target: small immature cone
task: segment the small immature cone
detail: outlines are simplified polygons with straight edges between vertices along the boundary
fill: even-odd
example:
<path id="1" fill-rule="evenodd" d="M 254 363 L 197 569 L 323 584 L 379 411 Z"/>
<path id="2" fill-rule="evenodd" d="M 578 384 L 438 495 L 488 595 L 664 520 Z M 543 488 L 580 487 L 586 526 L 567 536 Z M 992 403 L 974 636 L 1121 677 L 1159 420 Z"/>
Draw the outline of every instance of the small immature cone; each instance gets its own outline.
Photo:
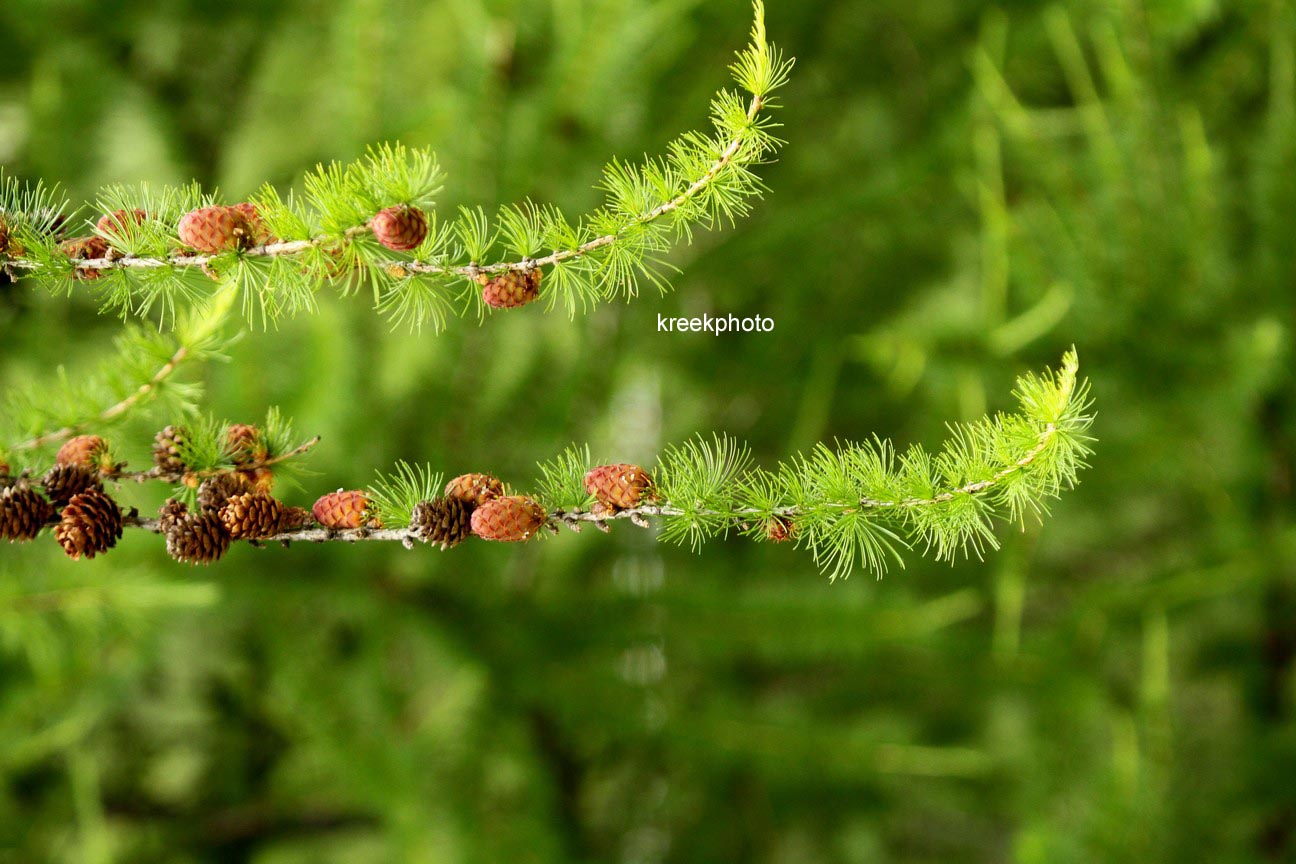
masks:
<path id="1" fill-rule="evenodd" d="M 454 478 L 448 482 L 444 490 L 444 494 L 474 506 L 480 506 L 486 502 L 503 496 L 504 490 L 502 482 L 492 475 L 480 473 L 469 473 Z"/>
<path id="2" fill-rule="evenodd" d="M 370 226 L 377 240 L 384 246 L 395 251 L 407 251 L 418 247 L 426 237 L 429 229 L 427 217 L 422 210 L 416 207 L 399 205 L 382 209 L 370 220 Z"/>
<path id="3" fill-rule="evenodd" d="M 66 465 L 77 465 L 88 468 L 96 469 L 101 467 L 107 452 L 107 445 L 104 439 L 96 435 L 80 435 L 69 439 L 62 445 L 57 453 L 55 460 L 57 464 Z"/>
<path id="4" fill-rule="evenodd" d="M 227 449 L 235 463 L 241 466 L 263 461 L 268 458 L 268 450 L 262 441 L 259 429 L 255 426 L 248 424 L 231 424 L 227 429 Z"/>
<path id="5" fill-rule="evenodd" d="M 126 210 L 120 209 L 101 216 L 96 225 L 99 232 L 114 234 L 119 236 L 126 231 L 128 226 L 132 224 L 143 224 L 148 218 L 147 213 L 140 209 Z"/>
<path id="6" fill-rule="evenodd" d="M 77 261 L 104 258 L 108 255 L 109 248 L 106 241 L 102 238 L 97 236 L 86 236 L 65 241 L 60 244 L 60 250 L 69 258 Z M 76 278 L 87 280 L 97 279 L 103 274 L 97 269 L 80 269 L 75 274 Z"/>
<path id="7" fill-rule="evenodd" d="M 289 517 L 288 509 L 279 501 L 263 493 L 253 492 L 230 497 L 220 511 L 220 517 L 232 539 L 259 539 L 273 536 L 281 531 Z"/>
<path id="8" fill-rule="evenodd" d="M 494 277 L 484 274 L 478 275 L 478 281 L 483 287 L 482 296 L 485 303 L 494 308 L 514 308 L 526 305 L 539 298 L 542 273 L 540 269 L 534 268 L 523 271 L 511 270 Z"/>
<path id="9" fill-rule="evenodd" d="M 357 529 L 365 526 L 368 520 L 367 513 L 371 502 L 362 490 L 340 490 L 320 497 L 313 505 L 312 514 L 317 522 L 326 528 L 341 529 Z"/>
<path id="10" fill-rule="evenodd" d="M 472 514 L 471 525 L 473 533 L 485 540 L 507 542 L 521 542 L 530 539 L 547 521 L 547 513 L 537 502 L 524 496 L 509 496 L 488 501 L 475 509 Z"/>
<path id="11" fill-rule="evenodd" d="M 766 536 L 769 541 L 777 543 L 787 542 L 795 539 L 796 527 L 794 523 L 788 516 L 773 516 L 766 525 Z"/>
<path id="12" fill-rule="evenodd" d="M 20 481 L 16 484 L 0 490 L 0 537 L 10 542 L 24 542 L 35 538 L 46 524 L 54 517 L 56 511 L 44 498 L 24 481 Z"/>
<path id="13" fill-rule="evenodd" d="M 166 548 L 169 555 L 182 563 L 196 564 L 209 564 L 221 558 L 229 549 L 232 539 L 223 521 L 215 514 L 184 514 L 166 530 Z"/>
<path id="14" fill-rule="evenodd" d="M 7 254 L 10 234 L 8 226 L 2 217 L 0 217 L 0 256 Z"/>
<path id="15" fill-rule="evenodd" d="M 614 512 L 618 510 L 629 509 L 637 506 L 652 487 L 651 476 L 641 467 L 626 463 L 597 466 L 586 474 L 584 480 L 584 488 L 605 508 Z"/>
<path id="16" fill-rule="evenodd" d="M 103 490 L 103 485 L 97 472 L 89 468 L 76 464 L 56 464 L 42 477 L 41 484 L 49 500 L 59 507 L 66 506 L 73 497 L 89 489 Z"/>
<path id="17" fill-rule="evenodd" d="M 262 246 L 279 241 L 269 231 L 263 221 L 256 205 L 248 202 L 243 202 L 231 206 L 247 221 L 250 230 L 249 239 L 249 246 Z"/>
<path id="18" fill-rule="evenodd" d="M 247 248 L 252 245 L 254 230 L 244 213 L 234 207 L 224 206 L 210 206 L 191 211 L 182 217 L 178 225 L 178 234 L 182 243 L 200 252 L 214 254 Z"/>
<path id="19" fill-rule="evenodd" d="M 91 489 L 73 497 L 62 512 L 61 519 L 55 528 L 55 537 L 67 555 L 75 560 L 83 557 L 92 558 L 111 549 L 122 535 L 122 513 L 115 501 L 100 490 Z"/>

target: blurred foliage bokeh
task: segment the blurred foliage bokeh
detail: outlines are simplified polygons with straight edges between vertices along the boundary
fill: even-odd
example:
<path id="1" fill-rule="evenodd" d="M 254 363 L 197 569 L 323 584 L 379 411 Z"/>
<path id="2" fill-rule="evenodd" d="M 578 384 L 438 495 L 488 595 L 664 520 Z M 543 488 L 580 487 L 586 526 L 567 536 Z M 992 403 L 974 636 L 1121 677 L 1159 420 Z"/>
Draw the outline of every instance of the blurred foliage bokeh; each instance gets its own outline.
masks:
<path id="1" fill-rule="evenodd" d="M 449 552 L 341 545 L 236 551 L 206 571 L 171 563 L 157 538 L 134 532 L 107 558 L 71 563 L 49 542 L 0 549 L 0 862 L 1036 862 L 1296 861 L 1296 402 L 1292 350 L 1296 268 L 1296 11 L 1287 0 L 1078 0 L 1060 5 L 974 0 L 772 2 L 770 37 L 799 61 L 780 116 L 789 145 L 763 176 L 772 190 L 753 217 L 677 252 L 675 290 L 571 320 L 533 308 L 420 336 L 389 331 L 361 298 L 324 300 L 320 313 L 245 334 L 227 362 L 200 370 L 214 414 L 252 422 L 278 404 L 303 433 L 323 436 L 294 500 L 365 483 L 396 459 L 424 460 L 449 473 L 489 469 L 519 484 L 571 440 L 613 459 L 640 460 L 696 432 L 728 431 L 767 463 L 833 437 L 940 443 L 946 423 L 1005 407 L 1014 375 L 1051 364 L 1074 342 L 1098 402 L 1094 466 L 1041 525 L 1004 526 L 1002 551 L 953 566 L 916 561 L 884 578 L 828 583 L 802 551 L 736 540 L 690 554 L 628 527 L 514 547 L 472 543 Z M 240 197 L 267 179 L 288 189 L 317 161 L 356 158 L 372 141 L 434 147 L 451 176 L 441 206 L 534 199 L 585 211 L 605 160 L 657 152 L 675 133 L 704 125 L 706 104 L 750 26 L 747 0 L 260 0 L 252 3 L 6 0 L 0 6 L 0 162 L 19 177 L 57 182 L 78 202 L 107 182 L 201 182 Z M 0 384 L 89 368 L 120 326 L 85 297 L 51 298 L 21 283 L 0 287 Z M 773 333 L 719 336 L 657 333 L 657 314 L 772 315 Z M 138 462 L 161 418 L 142 418 L 113 437 Z M 163 490 L 129 489 L 130 503 L 155 508 Z"/>

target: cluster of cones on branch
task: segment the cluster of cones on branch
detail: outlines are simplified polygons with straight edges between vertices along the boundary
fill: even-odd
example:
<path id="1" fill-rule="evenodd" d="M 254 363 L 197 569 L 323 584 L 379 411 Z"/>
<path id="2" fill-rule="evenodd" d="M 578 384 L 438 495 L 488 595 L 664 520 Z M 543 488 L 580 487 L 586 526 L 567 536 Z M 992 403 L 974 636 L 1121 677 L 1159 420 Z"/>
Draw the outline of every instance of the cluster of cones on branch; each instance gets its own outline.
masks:
<path id="1" fill-rule="evenodd" d="M 172 498 L 161 507 L 156 524 L 173 559 L 202 565 L 219 560 L 237 540 L 291 539 L 297 530 L 317 528 L 332 532 L 377 530 L 384 527 L 371 496 L 363 490 L 340 490 L 321 496 L 309 511 L 282 503 L 271 495 L 274 479 L 271 456 L 258 427 L 235 423 L 225 430 L 225 450 L 234 466 L 218 473 L 192 471 L 184 462 L 186 429 L 169 425 L 156 435 L 153 444 L 154 479 L 173 479 L 193 490 L 193 506 Z M 104 481 L 120 478 L 123 464 L 115 461 L 106 442 L 96 434 L 70 438 L 58 451 L 55 465 L 38 480 L 10 476 L 9 466 L 0 463 L 0 539 L 16 542 L 32 540 L 52 525 L 54 537 L 72 559 L 91 558 L 109 551 L 121 537 L 128 517 L 104 489 Z M 451 479 L 439 496 L 418 502 L 410 512 L 407 538 L 448 549 L 473 536 L 489 541 L 522 543 L 578 514 L 552 514 L 528 495 L 510 494 L 498 477 L 472 472 Z M 598 525 L 620 513 L 660 501 L 652 477 L 640 466 L 622 463 L 597 466 L 584 475 L 584 490 L 595 500 L 590 511 Z M 793 538 L 795 529 L 789 518 L 775 516 L 766 526 L 766 538 L 779 543 Z"/>
<path id="2" fill-rule="evenodd" d="M 255 204 L 243 202 L 232 205 L 213 205 L 195 209 L 184 214 L 177 224 L 177 234 L 186 250 L 212 255 L 234 251 L 243 251 L 280 242 L 266 226 Z M 419 247 L 428 235 L 430 223 L 425 212 L 416 206 L 396 205 L 382 209 L 369 220 L 368 227 L 381 245 L 395 251 L 410 251 Z M 74 261 L 123 257 L 105 237 L 120 236 L 128 231 L 130 226 L 142 224 L 150 218 L 146 211 L 121 209 L 101 216 L 95 225 L 100 233 L 66 239 L 59 244 L 63 254 Z M 474 277 L 482 287 L 482 301 L 494 308 L 517 308 L 539 299 L 542 272 L 538 267 L 527 266 L 522 269 L 510 269 L 496 275 L 483 272 Z M 10 249 L 8 228 L 0 218 L 0 255 L 19 253 L 19 249 Z M 76 270 L 76 278 L 87 280 L 99 278 L 102 274 L 99 269 Z M 404 271 L 398 264 L 392 270 Z"/>

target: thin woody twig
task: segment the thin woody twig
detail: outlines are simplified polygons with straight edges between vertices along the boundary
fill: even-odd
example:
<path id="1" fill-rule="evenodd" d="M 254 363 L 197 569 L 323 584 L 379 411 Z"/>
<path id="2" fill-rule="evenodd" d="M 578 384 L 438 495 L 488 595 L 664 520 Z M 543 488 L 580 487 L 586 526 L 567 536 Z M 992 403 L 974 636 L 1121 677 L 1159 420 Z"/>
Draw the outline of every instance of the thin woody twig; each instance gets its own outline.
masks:
<path id="1" fill-rule="evenodd" d="M 149 380 L 128 396 L 105 409 L 97 415 L 81 423 L 71 424 L 50 432 L 42 433 L 32 438 L 14 445 L 11 450 L 24 450 L 36 448 L 67 439 L 92 426 L 110 421 L 127 412 L 143 399 L 154 393 L 163 382 L 181 365 L 190 357 L 190 347 L 182 345 L 157 371 Z"/>

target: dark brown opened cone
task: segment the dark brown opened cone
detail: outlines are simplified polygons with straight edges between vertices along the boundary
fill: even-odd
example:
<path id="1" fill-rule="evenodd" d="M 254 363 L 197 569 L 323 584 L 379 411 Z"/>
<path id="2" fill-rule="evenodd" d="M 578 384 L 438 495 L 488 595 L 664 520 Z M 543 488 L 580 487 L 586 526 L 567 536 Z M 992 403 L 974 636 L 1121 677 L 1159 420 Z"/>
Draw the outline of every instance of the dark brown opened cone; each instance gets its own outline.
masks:
<path id="1" fill-rule="evenodd" d="M 448 496 L 442 496 L 435 499 L 418 503 L 411 516 L 410 528 L 423 542 L 440 546 L 444 550 L 460 543 L 472 534 L 472 514 L 475 506 L 460 499 Z"/>
<path id="2" fill-rule="evenodd" d="M 169 555 L 179 561 L 192 564 L 209 564 L 221 558 L 230 547 L 232 538 L 224 522 L 215 514 L 184 514 L 166 531 L 166 547 Z"/>
<path id="3" fill-rule="evenodd" d="M 198 489 L 197 500 L 199 508 L 205 512 L 219 512 L 230 497 L 254 491 L 253 485 L 246 475 L 239 472 L 227 472 L 204 479 Z"/>
<path id="4" fill-rule="evenodd" d="M 181 456 L 181 450 L 186 440 L 187 433 L 183 426 L 169 425 L 156 434 L 153 445 L 152 454 L 154 465 L 163 472 L 172 473 L 181 473 L 187 468 Z"/>
<path id="5" fill-rule="evenodd" d="M 59 507 L 65 506 L 78 494 L 93 488 L 102 492 L 103 486 L 97 472 L 78 464 L 56 464 L 43 477 L 41 483 L 49 500 Z"/>
<path id="6" fill-rule="evenodd" d="M 117 503 L 100 490 L 90 489 L 73 497 L 62 512 L 61 519 L 55 528 L 55 537 L 68 556 L 74 559 L 92 558 L 111 549 L 122 535 L 122 513 Z"/>
<path id="7" fill-rule="evenodd" d="M 24 481 L 20 481 L 16 484 L 0 490 L 0 537 L 10 542 L 21 542 L 30 540 L 36 537 L 44 526 L 54 517 L 56 511 L 42 496 Z"/>
<path id="8" fill-rule="evenodd" d="M 280 532 L 288 519 L 288 510 L 281 502 L 263 493 L 255 492 L 230 497 L 220 511 L 220 517 L 232 539 L 260 539 L 272 536 Z"/>

